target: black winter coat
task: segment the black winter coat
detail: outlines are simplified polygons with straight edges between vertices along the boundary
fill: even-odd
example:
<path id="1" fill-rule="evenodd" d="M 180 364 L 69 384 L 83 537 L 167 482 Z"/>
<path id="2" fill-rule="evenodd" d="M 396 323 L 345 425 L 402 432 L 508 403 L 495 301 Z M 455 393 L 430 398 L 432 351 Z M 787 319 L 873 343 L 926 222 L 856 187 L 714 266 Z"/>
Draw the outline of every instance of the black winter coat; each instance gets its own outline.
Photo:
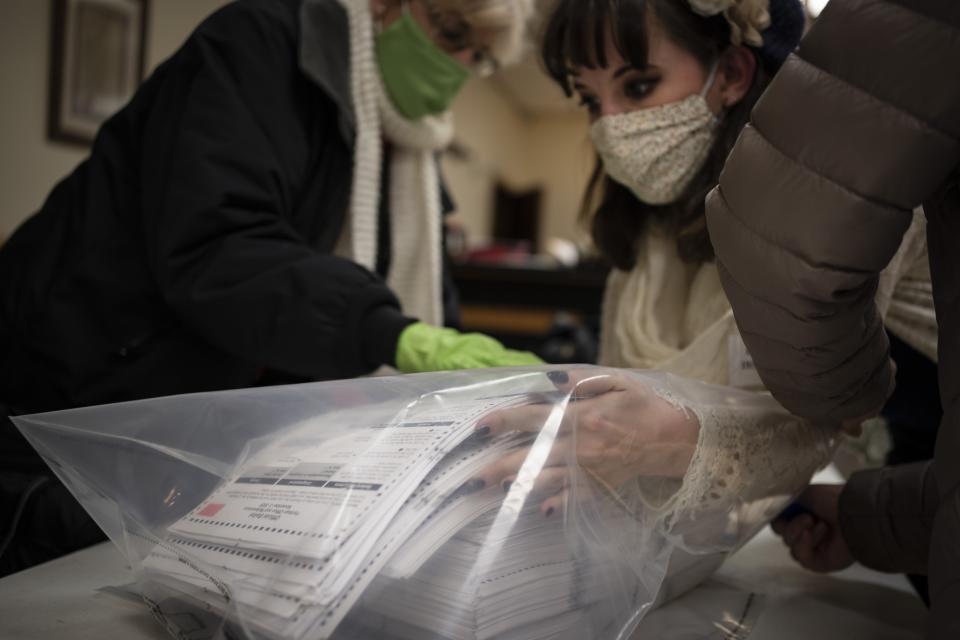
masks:
<path id="1" fill-rule="evenodd" d="M 349 210 L 355 130 L 350 88 L 347 15 L 336 0 L 241 0 L 213 14 L 144 84 L 129 104 L 101 128 L 89 158 L 55 188 L 39 212 L 27 221 L 0 251 L 0 401 L 17 411 L 37 411 L 179 393 L 251 386 L 269 381 L 342 378 L 364 374 L 392 360 L 399 332 L 410 323 L 382 279 L 389 267 L 389 216 L 382 205 L 378 275 L 331 254 Z"/>

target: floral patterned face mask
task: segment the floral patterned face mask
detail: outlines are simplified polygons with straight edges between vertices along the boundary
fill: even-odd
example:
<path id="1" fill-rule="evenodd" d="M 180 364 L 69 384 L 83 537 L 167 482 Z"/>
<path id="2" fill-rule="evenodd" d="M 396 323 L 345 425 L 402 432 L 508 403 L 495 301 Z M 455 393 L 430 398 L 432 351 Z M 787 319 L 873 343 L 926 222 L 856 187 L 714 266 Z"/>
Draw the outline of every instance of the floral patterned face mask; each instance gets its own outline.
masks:
<path id="1" fill-rule="evenodd" d="M 720 119 L 711 112 L 705 98 L 715 79 L 717 68 L 715 63 L 701 92 L 675 102 L 659 106 L 616 115 L 605 116 L 596 121 L 591 130 L 591 138 L 603 162 L 606 173 L 614 180 L 628 188 L 643 202 L 653 205 L 662 205 L 676 201 L 687 187 L 703 164 L 715 139 Z"/>

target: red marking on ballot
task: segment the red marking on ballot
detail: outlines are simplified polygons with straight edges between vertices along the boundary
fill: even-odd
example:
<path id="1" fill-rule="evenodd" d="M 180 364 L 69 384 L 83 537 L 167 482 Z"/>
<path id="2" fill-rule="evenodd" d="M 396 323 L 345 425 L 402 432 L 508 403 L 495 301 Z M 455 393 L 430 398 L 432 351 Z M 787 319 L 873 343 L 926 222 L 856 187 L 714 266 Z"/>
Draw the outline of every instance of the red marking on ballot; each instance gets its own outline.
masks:
<path id="1" fill-rule="evenodd" d="M 213 517 L 221 510 L 225 507 L 225 504 L 212 503 L 205 506 L 198 514 L 199 516 L 206 517 Z"/>

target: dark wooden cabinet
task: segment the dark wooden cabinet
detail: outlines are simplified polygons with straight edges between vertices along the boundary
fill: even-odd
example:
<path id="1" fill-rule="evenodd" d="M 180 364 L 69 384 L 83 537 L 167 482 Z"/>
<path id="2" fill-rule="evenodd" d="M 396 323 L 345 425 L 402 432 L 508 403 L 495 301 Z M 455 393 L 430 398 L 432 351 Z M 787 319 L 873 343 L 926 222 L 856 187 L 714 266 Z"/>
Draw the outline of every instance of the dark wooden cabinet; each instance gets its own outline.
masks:
<path id="1" fill-rule="evenodd" d="M 595 358 L 599 319 L 607 270 L 598 266 L 576 269 L 513 267 L 469 263 L 453 265 L 453 276 L 460 294 L 462 326 L 465 331 L 475 331 L 492 335 L 511 348 L 530 350 L 552 362 L 590 362 Z"/>

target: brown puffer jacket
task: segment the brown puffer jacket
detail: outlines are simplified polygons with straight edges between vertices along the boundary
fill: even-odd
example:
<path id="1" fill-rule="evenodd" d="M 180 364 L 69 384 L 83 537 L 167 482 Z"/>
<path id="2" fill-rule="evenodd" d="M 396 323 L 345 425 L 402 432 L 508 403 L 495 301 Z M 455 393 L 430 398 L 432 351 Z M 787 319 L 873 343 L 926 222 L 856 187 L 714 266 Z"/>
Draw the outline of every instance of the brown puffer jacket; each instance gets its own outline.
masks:
<path id="1" fill-rule="evenodd" d="M 923 203 L 928 219 L 929 249 L 940 335 L 939 357 L 944 416 L 934 462 L 860 474 L 850 480 L 841 498 L 841 527 L 859 561 L 883 571 L 929 571 L 932 601 L 930 638 L 960 638 L 960 255 L 960 3 L 956 0 L 835 0 L 829 6 L 759 102 L 708 202 L 707 218 L 724 285 L 742 333 L 766 385 L 787 408 L 810 419 L 836 421 L 863 416 L 880 408 L 893 384 L 887 341 L 873 301 L 878 275 L 896 251 L 915 207 Z"/>

